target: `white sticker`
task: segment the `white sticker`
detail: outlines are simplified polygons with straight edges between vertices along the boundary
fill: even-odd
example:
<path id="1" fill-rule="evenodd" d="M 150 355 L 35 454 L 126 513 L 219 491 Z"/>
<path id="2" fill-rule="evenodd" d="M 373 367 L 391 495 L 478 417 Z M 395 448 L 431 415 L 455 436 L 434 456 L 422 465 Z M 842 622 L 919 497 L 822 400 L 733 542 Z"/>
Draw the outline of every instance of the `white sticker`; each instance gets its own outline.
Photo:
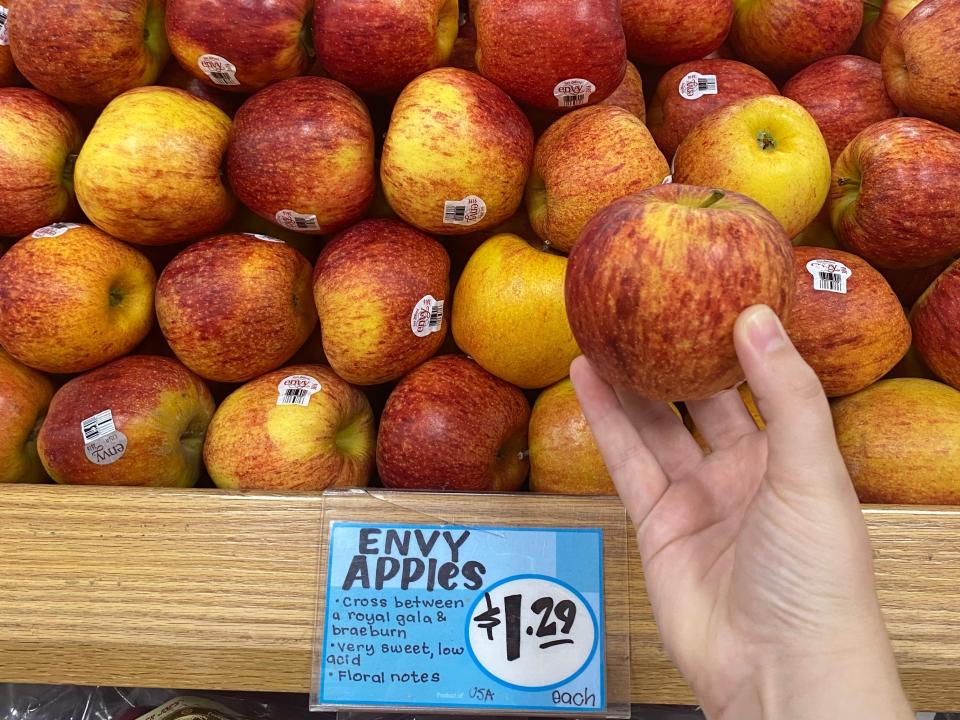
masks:
<path id="1" fill-rule="evenodd" d="M 808 262 L 806 266 L 807 271 L 813 276 L 813 286 L 815 290 L 843 294 L 847 294 L 847 281 L 852 275 L 852 271 L 842 263 L 833 260 L 821 259 L 816 259 Z"/>
<path id="2" fill-rule="evenodd" d="M 475 195 L 469 195 L 461 200 L 449 200 L 444 203 L 443 223 L 468 226 L 473 225 L 480 221 L 485 217 L 487 210 L 485 203 L 481 198 Z"/>
<path id="3" fill-rule="evenodd" d="M 116 428 L 111 409 L 107 409 L 85 419 L 81 423 L 81 431 L 83 438 L 85 444 L 99 439 L 115 432 Z"/>
<path id="4" fill-rule="evenodd" d="M 58 222 L 35 230 L 32 234 L 32 238 L 52 238 L 61 236 L 71 229 L 81 226 L 74 223 L 68 223 Z"/>
<path id="5" fill-rule="evenodd" d="M 705 95 L 714 95 L 718 94 L 718 84 L 716 75 L 702 75 L 696 72 L 691 72 L 682 78 L 679 84 L 679 94 L 684 98 L 688 100 L 695 100 Z"/>
<path id="6" fill-rule="evenodd" d="M 242 233 L 245 235 L 250 236 L 262 241 L 275 243 L 279 243 L 283 244 L 284 241 L 271 236 L 261 234 L 253 233 Z"/>
<path id="7" fill-rule="evenodd" d="M 277 406 L 295 405 L 304 407 L 308 406 L 312 396 L 321 390 L 321 383 L 311 376 L 303 375 L 294 375 L 284 378 L 278 385 L 278 393 Z"/>
<path id="8" fill-rule="evenodd" d="M 596 86 L 588 80 L 577 78 L 563 80 L 555 86 L 553 93 L 557 100 L 559 107 L 564 108 L 578 107 L 587 104 L 591 95 L 596 91 Z"/>
<path id="9" fill-rule="evenodd" d="M 214 84 L 225 86 L 237 86 L 241 84 L 236 77 L 237 67 L 221 56 L 213 54 L 203 54 L 198 60 L 198 66 Z"/>
<path id="10" fill-rule="evenodd" d="M 673 175 L 671 174 L 667 174 L 661 182 L 662 185 L 667 184 L 672 184 L 673 180 Z"/>
<path id="11" fill-rule="evenodd" d="M 414 306 L 411 318 L 411 330 L 416 336 L 421 338 L 440 331 L 442 325 L 444 305 L 444 301 L 438 301 L 431 295 L 426 295 Z"/>
<path id="12" fill-rule="evenodd" d="M 0 4 L 0 46 L 5 46 L 9 45 L 7 25 L 8 9 L 4 6 Z"/>
<path id="13" fill-rule="evenodd" d="M 278 224 L 285 228 L 295 231 L 300 231 L 319 230 L 320 227 L 315 214 L 303 214 L 289 209 L 285 209 L 277 212 L 275 217 Z"/>
<path id="14" fill-rule="evenodd" d="M 116 431 L 97 440 L 85 444 L 84 451 L 87 458 L 91 463 L 99 465 L 108 465 L 120 460 L 128 446 L 128 440 L 124 433 Z"/>

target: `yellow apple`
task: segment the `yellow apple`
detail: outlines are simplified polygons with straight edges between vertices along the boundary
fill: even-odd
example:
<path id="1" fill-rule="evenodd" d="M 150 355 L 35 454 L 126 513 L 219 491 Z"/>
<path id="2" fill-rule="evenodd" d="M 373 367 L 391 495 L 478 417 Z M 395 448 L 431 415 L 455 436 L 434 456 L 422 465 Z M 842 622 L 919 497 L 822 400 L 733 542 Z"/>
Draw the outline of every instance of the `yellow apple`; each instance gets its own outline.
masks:
<path id="1" fill-rule="evenodd" d="M 737 192 L 756 200 L 773 214 L 793 239 L 815 219 L 825 203 L 830 187 L 831 165 L 826 143 L 813 117 L 798 103 L 780 96 L 765 95 L 740 101 L 715 111 L 701 120 L 679 145 L 674 161 L 673 182 L 719 188 Z"/>
<path id="2" fill-rule="evenodd" d="M 36 444 L 37 435 L 53 394 L 53 385 L 47 377 L 21 364 L 0 348 L 0 427 L 5 428 L 0 440 L 0 484 L 22 482 L 41 482 L 46 476 L 38 456 Z"/>
<path id="3" fill-rule="evenodd" d="M 492 374 L 522 388 L 538 388 L 547 386 L 565 377 L 574 358 L 580 354 L 569 323 L 564 303 L 564 286 L 567 258 L 533 247 L 517 235 L 498 234 L 485 241 L 470 258 L 455 289 L 451 326 L 454 338 L 459 347 L 474 358 L 479 365 Z"/>

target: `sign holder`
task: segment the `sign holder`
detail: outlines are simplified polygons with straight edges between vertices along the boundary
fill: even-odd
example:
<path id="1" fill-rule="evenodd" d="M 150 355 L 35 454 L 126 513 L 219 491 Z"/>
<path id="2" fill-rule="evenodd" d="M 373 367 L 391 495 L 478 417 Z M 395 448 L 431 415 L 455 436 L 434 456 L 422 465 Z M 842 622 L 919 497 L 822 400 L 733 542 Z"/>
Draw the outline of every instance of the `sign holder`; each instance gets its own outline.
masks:
<path id="1" fill-rule="evenodd" d="M 633 540 L 633 529 L 622 506 L 587 497 L 514 494 L 428 493 L 352 489 L 326 492 L 318 573 L 319 598 L 314 653 L 311 710 L 340 711 L 343 717 L 368 718 L 386 713 L 419 714 L 629 717 L 631 695 L 628 549 Z M 545 497 L 552 503 L 549 517 L 542 512 Z"/>

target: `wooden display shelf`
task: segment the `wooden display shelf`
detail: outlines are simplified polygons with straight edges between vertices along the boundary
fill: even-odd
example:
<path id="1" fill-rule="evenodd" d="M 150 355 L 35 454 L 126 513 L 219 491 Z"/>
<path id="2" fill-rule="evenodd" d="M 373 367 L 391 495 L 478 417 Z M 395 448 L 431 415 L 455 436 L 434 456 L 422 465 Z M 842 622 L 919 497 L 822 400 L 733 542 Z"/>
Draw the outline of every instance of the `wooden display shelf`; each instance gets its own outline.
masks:
<path id="1" fill-rule="evenodd" d="M 318 495 L 224 493 L 219 491 L 15 486 L 0 488 L 0 681 L 304 692 L 310 688 L 313 629 L 318 603 L 316 584 L 324 499 Z M 869 507 L 864 510 L 874 544 L 880 597 L 908 692 L 919 710 L 960 710 L 960 509 Z M 629 589 L 631 624 L 632 697 L 635 703 L 689 704 L 694 698 L 662 652 L 643 587 L 640 563 L 631 543 Z M 623 512 L 616 499 L 527 496 L 484 496 L 484 513 L 493 519 L 498 513 L 550 520 L 560 507 L 578 507 L 585 515 Z M 413 509 L 456 522 L 468 499 L 462 496 L 371 492 L 408 511 Z"/>

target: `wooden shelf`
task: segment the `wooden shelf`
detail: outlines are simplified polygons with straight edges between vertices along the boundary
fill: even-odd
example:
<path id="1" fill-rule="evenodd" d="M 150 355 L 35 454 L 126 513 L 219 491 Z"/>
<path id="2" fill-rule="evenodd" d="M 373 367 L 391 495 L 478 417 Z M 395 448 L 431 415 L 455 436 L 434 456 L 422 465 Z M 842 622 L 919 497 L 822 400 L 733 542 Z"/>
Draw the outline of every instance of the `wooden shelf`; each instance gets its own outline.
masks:
<path id="1" fill-rule="evenodd" d="M 0 488 L 0 681 L 306 692 L 310 685 L 313 629 L 318 603 L 316 587 L 324 498 L 317 495 L 224 493 L 220 491 L 9 486 Z M 864 510 L 874 544 L 880 597 L 908 692 L 918 709 L 960 710 L 960 509 L 869 507 Z M 631 543 L 630 576 L 632 696 L 635 703 L 693 703 L 691 693 L 662 652 L 644 591 L 640 563 Z M 584 503 L 583 499 L 528 495 L 484 497 L 489 515 L 509 506 L 512 514 L 548 520 L 562 503 Z M 434 494 L 407 495 L 370 491 L 406 510 L 427 508 L 454 521 L 462 514 L 466 497 Z M 594 513 L 623 513 L 616 499 L 590 499 Z"/>

